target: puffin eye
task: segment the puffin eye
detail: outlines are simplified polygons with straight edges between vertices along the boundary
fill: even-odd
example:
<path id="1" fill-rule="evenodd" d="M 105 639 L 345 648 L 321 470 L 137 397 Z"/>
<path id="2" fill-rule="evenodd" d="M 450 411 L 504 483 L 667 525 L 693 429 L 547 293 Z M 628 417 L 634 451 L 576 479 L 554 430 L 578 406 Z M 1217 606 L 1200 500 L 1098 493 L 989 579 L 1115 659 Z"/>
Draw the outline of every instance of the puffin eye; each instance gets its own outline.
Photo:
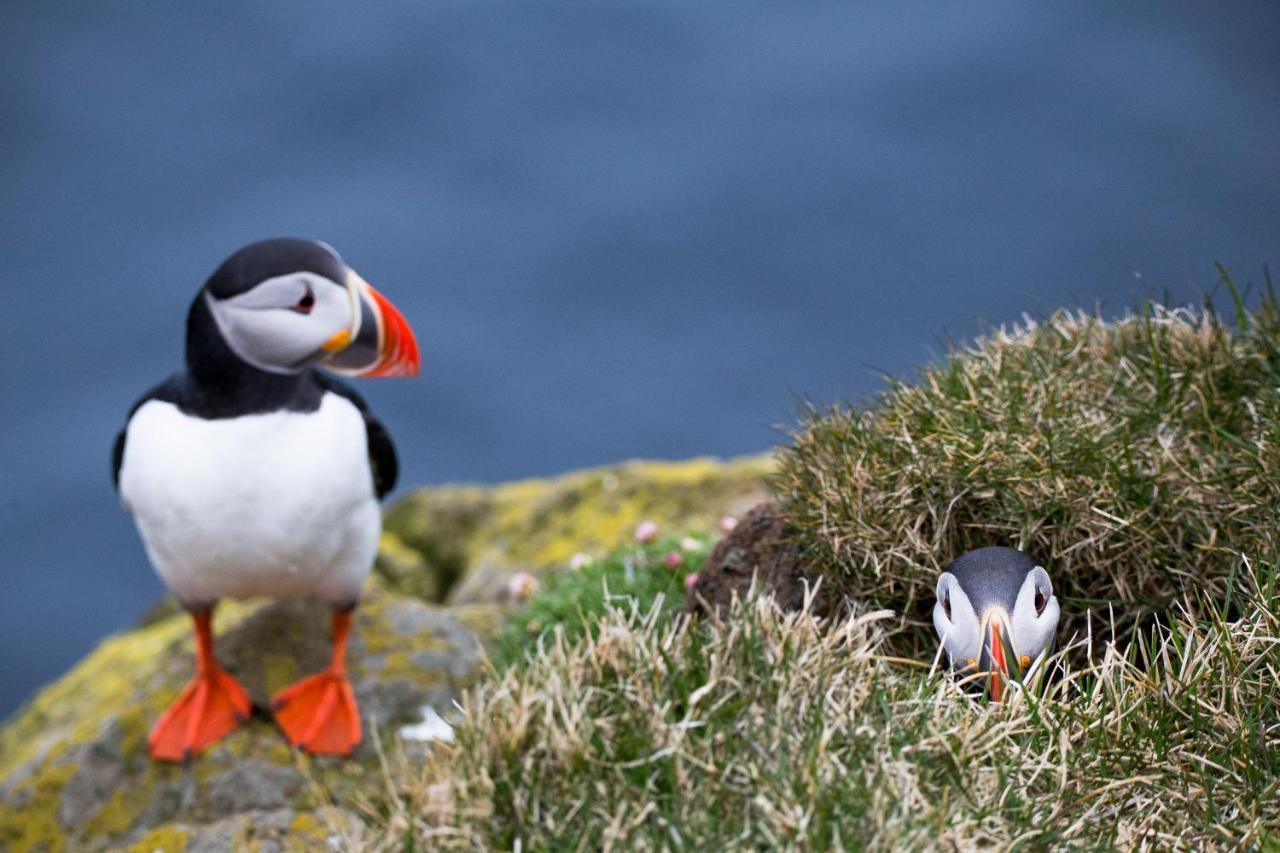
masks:
<path id="1" fill-rule="evenodd" d="M 311 287 L 308 283 L 305 287 L 305 294 L 293 305 L 291 310 L 304 314 L 309 314 L 315 305 L 315 297 Z"/>
<path id="2" fill-rule="evenodd" d="M 1047 597 L 1041 589 L 1037 588 L 1035 592 L 1034 605 L 1037 616 L 1042 615 L 1047 603 Z"/>
<path id="3" fill-rule="evenodd" d="M 946 619 L 949 621 L 953 621 L 952 616 L 951 603 L 949 591 L 943 594 L 942 605 Z"/>

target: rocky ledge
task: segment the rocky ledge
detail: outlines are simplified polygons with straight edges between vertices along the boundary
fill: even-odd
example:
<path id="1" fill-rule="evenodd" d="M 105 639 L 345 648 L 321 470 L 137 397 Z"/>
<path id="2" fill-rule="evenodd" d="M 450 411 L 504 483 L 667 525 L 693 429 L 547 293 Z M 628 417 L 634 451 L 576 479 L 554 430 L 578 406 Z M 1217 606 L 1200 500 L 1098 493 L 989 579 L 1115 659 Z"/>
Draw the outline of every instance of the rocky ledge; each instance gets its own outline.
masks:
<path id="1" fill-rule="evenodd" d="M 680 463 L 634 463 L 491 487 L 447 486 L 412 492 L 390 509 L 377 569 L 358 614 L 347 664 L 365 721 L 366 739 L 350 759 L 313 759 L 291 751 L 265 709 L 271 693 L 327 663 L 330 619 L 324 608 L 307 602 L 226 603 L 215 618 L 219 659 L 250 692 L 257 710 L 249 722 L 186 766 L 154 763 L 145 754 L 148 728 L 192 674 L 190 620 L 171 606 L 161 606 L 135 630 L 108 639 L 61 679 L 43 690 L 0 729 L 0 850 L 183 850 L 348 848 L 363 834 L 362 795 L 382 782 L 382 754 L 402 750 L 411 757 L 433 728 L 420 723 L 447 717 L 459 692 L 485 673 L 484 643 L 499 629 L 506 612 L 501 593 L 514 572 L 544 572 L 579 552 L 598 552 L 618 544 L 645 518 L 670 527 L 707 528 L 722 515 L 742 512 L 761 498 L 772 461 L 759 457 L 723 462 L 701 459 Z"/>

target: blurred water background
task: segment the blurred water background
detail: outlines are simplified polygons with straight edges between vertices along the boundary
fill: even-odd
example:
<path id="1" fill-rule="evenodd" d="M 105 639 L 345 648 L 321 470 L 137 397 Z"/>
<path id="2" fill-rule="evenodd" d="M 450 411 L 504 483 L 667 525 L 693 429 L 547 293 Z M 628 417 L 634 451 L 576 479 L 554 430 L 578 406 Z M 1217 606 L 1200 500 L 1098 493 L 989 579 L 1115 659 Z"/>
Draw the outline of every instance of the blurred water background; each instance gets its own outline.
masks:
<path id="1" fill-rule="evenodd" d="M 286 234 L 324 238 L 405 310 L 425 347 L 425 380 L 360 386 L 401 445 L 405 486 L 459 480 L 496 481 L 639 457 L 741 454 L 769 448 L 802 393 L 821 401 L 861 398 L 881 385 L 876 370 L 900 374 L 989 324 L 1068 304 L 1101 304 L 1113 314 L 1150 292 L 1184 301 L 1215 284 L 1214 260 L 1257 282 L 1265 262 L 1280 262 L 1280 7 L 1273 3 L 995 4 L 627 2 L 499 4 L 466 0 L 392 3 L 56 3 L 9 0 L 0 7 L 0 150 L 0 714 L 69 666 L 107 632 L 130 625 L 163 592 L 109 483 L 110 443 L 136 395 L 179 366 L 185 311 L 198 286 L 226 254 L 251 239 Z"/>

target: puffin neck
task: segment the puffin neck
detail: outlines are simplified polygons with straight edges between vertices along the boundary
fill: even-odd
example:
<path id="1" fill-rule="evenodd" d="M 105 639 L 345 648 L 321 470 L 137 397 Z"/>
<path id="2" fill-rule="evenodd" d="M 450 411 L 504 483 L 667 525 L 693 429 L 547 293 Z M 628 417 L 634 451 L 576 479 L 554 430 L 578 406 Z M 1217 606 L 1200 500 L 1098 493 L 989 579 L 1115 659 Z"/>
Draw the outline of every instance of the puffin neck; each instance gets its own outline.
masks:
<path id="1" fill-rule="evenodd" d="M 312 410 L 318 406 L 318 387 L 311 369 L 292 374 L 280 374 L 264 371 L 245 362 L 230 349 L 217 327 L 202 290 L 193 302 L 188 316 L 186 342 L 187 374 L 196 408 L 207 414 L 226 417 L 282 410 Z"/>

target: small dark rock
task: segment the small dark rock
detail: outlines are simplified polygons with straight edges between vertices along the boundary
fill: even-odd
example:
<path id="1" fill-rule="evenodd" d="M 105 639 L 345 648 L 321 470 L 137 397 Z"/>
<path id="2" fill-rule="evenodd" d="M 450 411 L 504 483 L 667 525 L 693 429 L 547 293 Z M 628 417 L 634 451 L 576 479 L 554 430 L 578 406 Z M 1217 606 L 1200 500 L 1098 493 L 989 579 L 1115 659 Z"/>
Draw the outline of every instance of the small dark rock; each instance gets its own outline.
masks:
<path id="1" fill-rule="evenodd" d="M 773 597 L 785 610 L 798 610 L 802 608 L 807 590 L 815 583 L 803 573 L 800 548 L 795 542 L 790 525 L 775 502 L 757 504 L 743 517 L 729 534 L 716 545 L 698 573 L 697 582 L 689 592 L 685 607 L 687 612 L 702 615 L 726 609 L 734 597 L 745 598 L 755 577 L 758 590 Z M 827 609 L 820 599 L 815 601 L 815 612 L 822 616 Z"/>

